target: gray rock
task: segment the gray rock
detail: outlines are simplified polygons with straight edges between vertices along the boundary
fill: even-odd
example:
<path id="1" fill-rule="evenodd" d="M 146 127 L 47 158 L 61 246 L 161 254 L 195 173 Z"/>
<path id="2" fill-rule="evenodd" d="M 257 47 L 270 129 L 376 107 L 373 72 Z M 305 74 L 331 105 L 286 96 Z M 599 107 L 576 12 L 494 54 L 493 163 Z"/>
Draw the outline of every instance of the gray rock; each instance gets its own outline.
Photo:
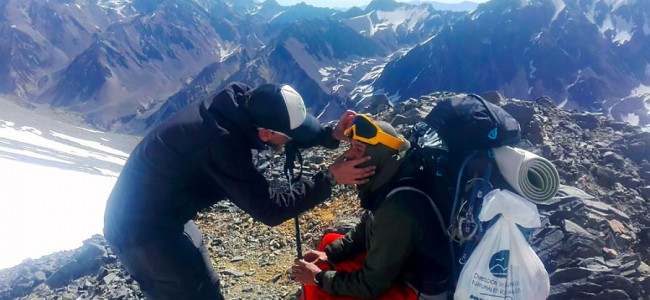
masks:
<path id="1" fill-rule="evenodd" d="M 641 195 L 644 199 L 646 201 L 650 200 L 650 186 L 646 186 L 639 189 Z"/>
<path id="2" fill-rule="evenodd" d="M 522 127 L 527 126 L 533 119 L 533 117 L 536 113 L 535 109 L 530 106 L 526 105 L 522 103 L 509 103 L 502 107 L 507 112 L 515 118 L 519 122 Z"/>
<path id="3" fill-rule="evenodd" d="M 584 294 L 590 294 L 594 295 L 604 290 L 604 288 L 600 285 L 588 282 L 586 279 L 580 279 L 574 281 L 563 283 L 556 284 L 551 286 L 550 294 L 548 299 L 556 299 L 560 300 L 567 299 L 576 299 L 577 295 Z"/>
<path id="4" fill-rule="evenodd" d="M 543 125 L 543 121 L 540 120 L 539 115 L 534 115 L 532 120 L 529 124 L 528 129 L 523 138 L 528 140 L 535 145 L 543 144 L 547 135 L 546 131 L 544 129 Z"/>
<path id="5" fill-rule="evenodd" d="M 501 106 L 505 101 L 504 97 L 500 92 L 496 91 L 489 91 L 484 93 L 480 96 L 483 98 L 487 101 L 496 105 L 497 105 Z"/>
<path id="6" fill-rule="evenodd" d="M 414 108 L 416 109 L 409 110 L 397 115 L 392 119 L 390 123 L 395 126 L 402 125 L 407 124 L 405 125 L 410 125 L 414 124 L 423 120 L 430 111 L 431 110 L 427 110 L 420 108 Z"/>
<path id="7" fill-rule="evenodd" d="M 631 218 L 627 214 L 613 207 L 612 206 L 602 202 L 589 200 L 584 200 L 583 202 L 587 207 L 592 208 L 598 210 L 602 212 L 615 214 L 618 217 L 624 220 L 628 220 Z"/>
<path id="8" fill-rule="evenodd" d="M 650 295 L 650 277 L 643 277 L 639 279 L 639 283 L 641 287 L 645 293 L 645 295 Z"/>
<path id="9" fill-rule="evenodd" d="M 47 279 L 47 275 L 42 271 L 38 271 L 34 273 L 34 277 L 33 277 L 35 282 L 39 283 L 43 282 Z"/>
<path id="10" fill-rule="evenodd" d="M 596 295 L 592 298 L 590 299 L 595 300 L 622 300 L 631 299 L 630 297 L 625 291 L 621 290 L 616 290 L 608 289 Z"/>
<path id="11" fill-rule="evenodd" d="M 623 167 L 624 163 L 624 158 L 620 155 L 616 153 L 609 151 L 603 155 L 603 159 L 608 163 L 612 163 L 614 166 L 619 167 Z"/>
<path id="12" fill-rule="evenodd" d="M 388 109 L 392 107 L 392 106 L 389 100 L 385 94 L 375 94 L 377 95 L 373 95 L 368 106 L 366 111 L 369 113 L 373 114 L 377 114 Z"/>
<path id="13" fill-rule="evenodd" d="M 243 256 L 237 256 L 233 257 L 230 261 L 231 262 L 239 262 L 245 260 L 245 257 Z"/>
<path id="14" fill-rule="evenodd" d="M 586 268 L 567 268 L 565 269 L 559 269 L 554 272 L 549 276 L 551 285 L 554 285 L 559 283 L 568 282 L 580 279 L 584 279 L 590 276 L 594 272 Z"/>
<path id="15" fill-rule="evenodd" d="M 637 291 L 634 283 L 629 279 L 622 276 L 616 275 L 606 275 L 602 276 L 590 277 L 588 281 L 601 285 L 608 288 L 608 289 L 612 289 L 624 291 L 625 295 L 634 299 L 638 298 L 638 291 Z M 617 298 L 608 298 L 611 299 L 619 299 Z"/>
<path id="16" fill-rule="evenodd" d="M 617 172 L 606 167 L 596 165 L 590 170 L 593 175 L 596 179 L 597 183 L 607 188 L 611 187 L 617 182 L 620 177 L 620 173 Z"/>
<path id="17" fill-rule="evenodd" d="M 235 269 L 227 269 L 222 271 L 219 273 L 225 275 L 229 276 L 238 277 L 242 277 L 246 274 L 243 272 L 239 271 Z"/>
<path id="18" fill-rule="evenodd" d="M 107 285 L 111 283 L 113 281 L 119 277 L 114 273 L 109 273 L 109 274 L 102 278 L 102 282 Z"/>
<path id="19" fill-rule="evenodd" d="M 541 106 L 551 108 L 555 108 L 556 106 L 555 102 L 548 96 L 542 96 L 535 99 L 535 103 L 536 103 Z"/>
<path id="20" fill-rule="evenodd" d="M 627 147 L 623 151 L 625 155 L 634 161 L 640 162 L 644 159 L 647 159 L 650 154 L 649 152 L 650 150 L 649 144 L 643 141 L 637 140 L 633 140 L 635 141 L 630 142 Z"/>
<path id="21" fill-rule="evenodd" d="M 591 113 L 578 113 L 573 115 L 572 114 L 572 119 L 575 120 L 576 124 L 581 127 L 587 129 L 593 130 L 599 127 L 601 123 L 598 117 L 598 115 Z"/>
<path id="22" fill-rule="evenodd" d="M 581 235 L 590 239 L 596 239 L 596 237 L 577 224 L 567 219 L 568 220 L 564 220 L 564 230 L 569 234 L 576 234 Z"/>

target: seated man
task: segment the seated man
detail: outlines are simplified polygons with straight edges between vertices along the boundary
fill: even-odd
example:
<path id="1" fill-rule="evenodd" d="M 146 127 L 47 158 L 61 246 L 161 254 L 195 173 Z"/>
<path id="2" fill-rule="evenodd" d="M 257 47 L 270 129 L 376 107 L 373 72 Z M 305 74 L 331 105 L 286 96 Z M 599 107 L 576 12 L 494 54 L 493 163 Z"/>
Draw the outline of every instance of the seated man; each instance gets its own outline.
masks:
<path id="1" fill-rule="evenodd" d="M 319 250 L 306 252 L 303 260 L 296 260 L 292 269 L 292 275 L 296 281 L 306 284 L 305 295 L 308 300 L 369 298 L 390 299 L 446 299 L 451 268 L 448 242 L 430 201 L 420 190 L 417 178 L 410 177 L 409 165 L 404 163 L 404 154 L 410 144 L 401 138 L 390 124 L 383 122 L 374 122 L 365 115 L 357 115 L 345 133 L 351 140 L 352 145 L 344 157 L 349 160 L 369 155 L 371 160 L 361 166 L 376 166 L 375 174 L 366 184 L 358 185 L 360 204 L 366 210 L 359 224 L 344 236 L 331 234 L 325 236 Z"/>

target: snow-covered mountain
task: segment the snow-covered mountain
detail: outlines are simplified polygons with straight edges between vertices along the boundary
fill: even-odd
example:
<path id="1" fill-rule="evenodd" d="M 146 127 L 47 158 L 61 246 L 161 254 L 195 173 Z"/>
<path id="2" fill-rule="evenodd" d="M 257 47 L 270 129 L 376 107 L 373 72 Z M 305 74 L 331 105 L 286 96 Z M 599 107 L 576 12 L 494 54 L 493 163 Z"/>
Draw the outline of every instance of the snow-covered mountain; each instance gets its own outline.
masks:
<path id="1" fill-rule="evenodd" d="M 467 92 L 499 91 L 508 97 L 530 99 L 549 94 L 558 104 L 569 108 L 602 111 L 617 119 L 640 125 L 650 125 L 650 87 L 650 5 L 641 0 L 492 0 L 468 12 L 442 11 L 429 2 L 405 3 L 389 0 L 375 0 L 365 7 L 341 11 L 302 4 L 283 6 L 272 0 L 261 3 L 251 0 L 0 0 L 0 93 L 81 113 L 96 127 L 114 131 L 142 133 L 188 103 L 204 97 L 229 81 L 238 80 L 253 85 L 271 81 L 293 84 L 304 97 L 310 111 L 324 120 L 335 118 L 343 109 L 364 107 L 374 94 L 386 93 L 391 100 L 398 101 L 440 90 Z"/>
<path id="2" fill-rule="evenodd" d="M 646 1 L 621 0 L 494 0 L 481 5 L 474 11 L 426 42 L 416 47 L 399 59 L 389 63 L 374 85 L 375 89 L 384 91 L 397 101 L 439 90 L 474 92 L 497 90 L 509 97 L 531 100 L 546 94 L 563 107 L 610 113 L 613 118 L 641 125 L 650 125 L 650 95 L 648 91 L 650 79 L 650 6 Z"/>
<path id="3" fill-rule="evenodd" d="M 439 10 L 456 11 L 460 12 L 467 11 L 467 12 L 472 11 L 477 8 L 478 4 L 476 2 L 468 1 L 464 1 L 456 3 L 450 3 L 434 1 L 411 1 L 408 3 L 415 4 L 420 4 L 424 3 L 431 4 L 435 9 Z"/>
<path id="4" fill-rule="evenodd" d="M 373 39 L 382 44 L 387 48 L 395 50 L 406 44 L 410 45 L 419 43 L 429 38 L 434 35 L 444 27 L 453 23 L 465 13 L 435 10 L 433 6 L 427 3 L 417 5 L 397 2 L 393 0 L 374 0 L 364 10 L 356 9 L 352 9 L 342 14 L 341 17 L 346 24 L 360 33 Z"/>
<path id="5" fill-rule="evenodd" d="M 253 85 L 265 82 L 289 82 L 303 95 L 310 111 L 325 121 L 337 118 L 344 109 L 352 108 L 356 109 L 372 96 L 372 89 L 368 88 L 379 70 L 391 59 L 460 18 L 464 14 L 434 11 L 429 5 L 417 6 L 385 0 L 375 0 L 364 11 L 357 8 L 333 15 L 329 18 L 297 20 L 285 27 L 269 26 L 273 29 L 282 28 L 271 40 L 257 51 L 244 48 L 224 61 L 209 65 L 189 84 L 167 100 L 158 111 L 142 123 L 142 119 L 136 119 L 128 124 L 129 130 L 148 128 L 163 120 L 190 102 L 201 98 L 230 81 L 240 81 Z M 254 15 L 270 15 L 261 13 L 272 7 L 279 7 L 276 3 L 267 1 Z M 354 26 L 360 18 L 366 19 L 368 27 Z M 292 7 L 292 10 L 304 8 L 305 4 Z M 272 23 L 278 18 L 269 18 Z"/>
<path id="6" fill-rule="evenodd" d="M 435 14 L 430 7 L 424 12 L 411 5 L 397 5 L 394 13 L 378 10 L 393 1 L 375 0 L 361 15 L 372 19 L 373 34 L 364 34 L 362 29 L 347 26 L 353 22 L 339 15 L 337 10 L 310 6 L 303 3 L 286 7 L 272 0 L 261 3 L 251 0 L 62 0 L 40 1 L 0 0 L 0 28 L 3 38 L 0 42 L 0 92 L 56 107 L 60 107 L 84 114 L 91 125 L 108 130 L 140 132 L 175 110 L 171 108 L 201 96 L 206 91 L 197 91 L 197 86 L 207 83 L 203 88 L 216 89 L 228 80 L 242 80 L 253 85 L 268 81 L 283 81 L 297 86 L 306 96 L 313 112 L 320 113 L 332 102 L 342 103 L 375 63 L 386 63 L 385 58 L 399 48 L 410 47 L 450 22 L 437 20 L 433 27 L 425 24 Z"/>

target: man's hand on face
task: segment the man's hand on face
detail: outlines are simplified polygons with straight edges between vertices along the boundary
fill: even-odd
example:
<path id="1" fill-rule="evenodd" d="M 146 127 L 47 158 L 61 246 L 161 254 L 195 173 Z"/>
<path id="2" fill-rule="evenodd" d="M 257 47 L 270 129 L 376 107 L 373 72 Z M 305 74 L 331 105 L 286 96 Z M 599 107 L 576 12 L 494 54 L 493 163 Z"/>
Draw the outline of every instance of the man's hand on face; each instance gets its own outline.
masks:
<path id="1" fill-rule="evenodd" d="M 369 181 L 369 177 L 373 176 L 375 171 L 376 166 L 371 166 L 360 168 L 358 166 L 370 160 L 370 156 L 349 160 L 344 159 L 345 154 L 338 158 L 329 168 L 329 170 L 332 174 L 336 182 L 336 183 L 346 185 L 358 185 L 367 183 Z"/>
<path id="2" fill-rule="evenodd" d="M 347 136 L 346 138 L 343 133 L 349 126 L 352 121 L 356 115 L 356 112 L 355 112 L 351 110 L 346 110 L 340 118 L 336 126 L 333 131 L 332 135 L 335 139 L 340 141 L 343 140 L 347 140 Z"/>
<path id="3" fill-rule="evenodd" d="M 296 259 L 293 266 L 291 268 L 291 274 L 293 278 L 296 282 L 302 283 L 306 285 L 316 285 L 314 280 L 316 275 L 322 270 L 314 264 L 301 260 Z"/>
<path id="4" fill-rule="evenodd" d="M 338 158 L 335 161 L 329 168 L 329 170 L 338 184 L 348 185 L 368 183 L 369 178 L 374 175 L 375 170 L 375 166 L 370 166 L 362 168 L 358 168 L 358 166 L 371 159 L 371 157 L 363 157 L 365 150 L 365 144 L 362 143 L 355 140 L 351 140 L 350 149 Z"/>

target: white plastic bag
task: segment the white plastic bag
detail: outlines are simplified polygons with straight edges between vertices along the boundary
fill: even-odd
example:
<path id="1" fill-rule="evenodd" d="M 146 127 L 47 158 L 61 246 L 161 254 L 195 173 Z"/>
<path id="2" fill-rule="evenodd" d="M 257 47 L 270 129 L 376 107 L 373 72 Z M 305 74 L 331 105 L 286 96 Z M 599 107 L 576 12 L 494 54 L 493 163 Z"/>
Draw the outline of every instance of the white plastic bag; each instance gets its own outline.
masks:
<path id="1" fill-rule="evenodd" d="M 479 215 L 480 221 L 488 221 L 500 214 L 499 219 L 489 228 L 463 268 L 461 272 L 454 296 L 454 300 L 485 300 L 496 299 L 527 300 L 546 299 L 550 291 L 550 285 L 548 273 L 539 258 L 528 244 L 517 225 L 527 228 L 535 228 L 540 226 L 540 219 L 536 206 L 518 195 L 506 190 L 495 190 L 485 195 L 485 201 Z"/>

